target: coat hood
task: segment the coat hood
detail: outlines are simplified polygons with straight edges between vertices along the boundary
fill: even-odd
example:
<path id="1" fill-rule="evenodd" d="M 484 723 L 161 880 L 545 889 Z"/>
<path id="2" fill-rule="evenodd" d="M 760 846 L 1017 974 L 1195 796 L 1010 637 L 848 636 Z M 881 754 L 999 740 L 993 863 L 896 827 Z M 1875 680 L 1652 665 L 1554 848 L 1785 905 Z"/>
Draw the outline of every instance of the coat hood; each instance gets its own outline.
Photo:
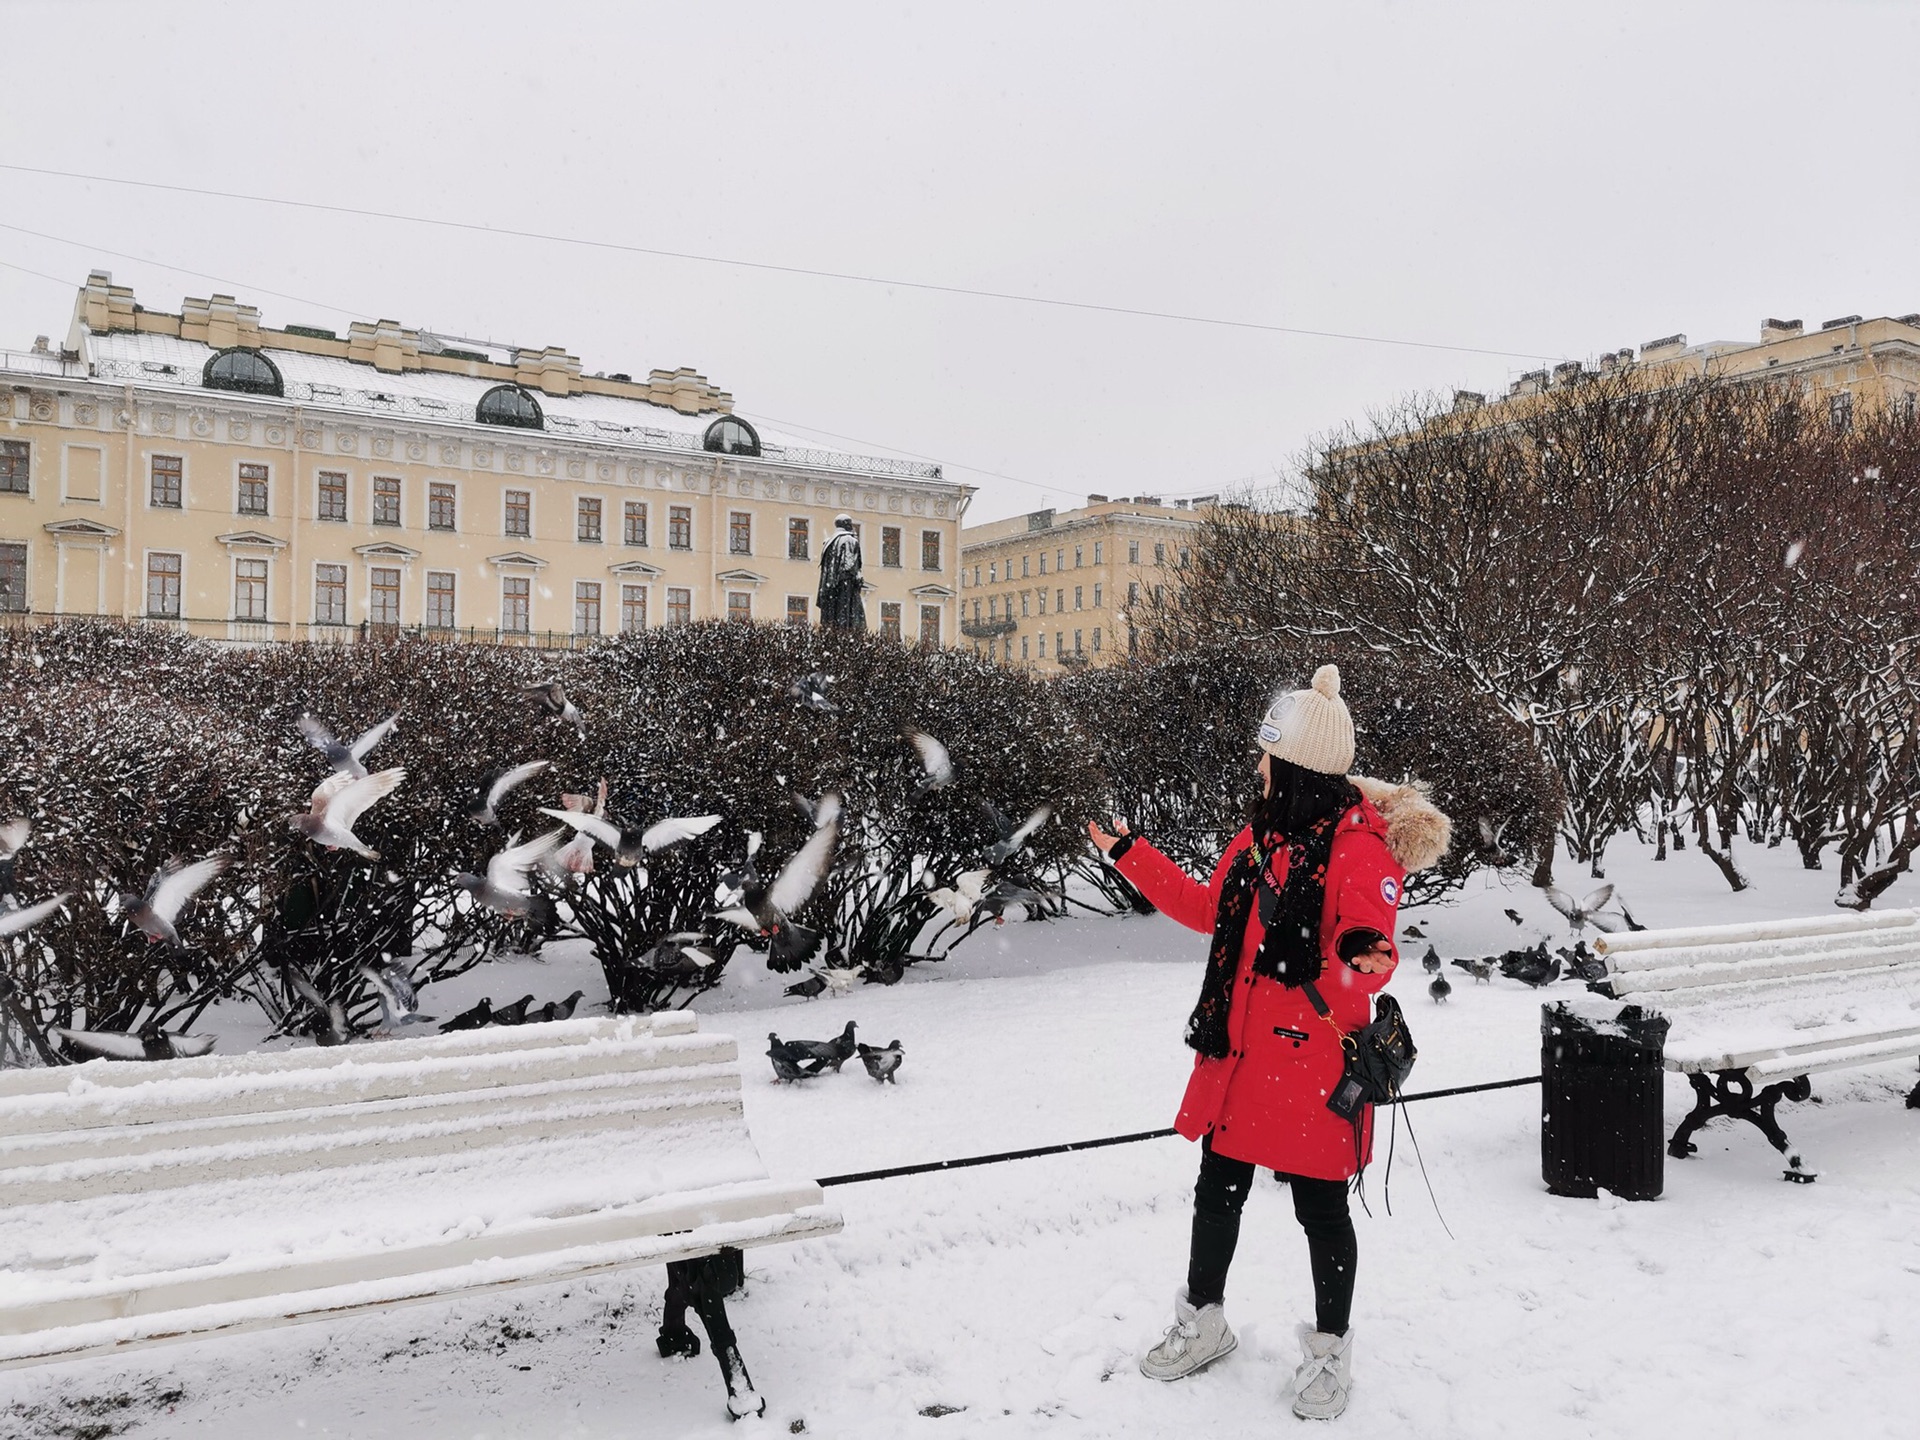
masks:
<path id="1" fill-rule="evenodd" d="M 1381 816 L 1386 828 L 1386 843 L 1396 862 L 1409 874 L 1432 867 L 1446 854 L 1451 842 L 1451 821 L 1431 802 L 1429 787 L 1422 782 L 1395 784 L 1355 774 L 1347 777 Z"/>

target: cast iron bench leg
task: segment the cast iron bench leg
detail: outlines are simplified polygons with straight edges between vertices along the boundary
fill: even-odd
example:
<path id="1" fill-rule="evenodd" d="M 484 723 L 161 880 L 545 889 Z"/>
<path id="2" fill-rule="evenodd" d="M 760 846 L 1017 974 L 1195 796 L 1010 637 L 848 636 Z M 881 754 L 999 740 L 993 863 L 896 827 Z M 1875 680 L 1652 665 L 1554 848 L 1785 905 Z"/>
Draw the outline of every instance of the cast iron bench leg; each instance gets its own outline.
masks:
<path id="1" fill-rule="evenodd" d="M 1673 1158 L 1686 1158 L 1697 1151 L 1690 1137 L 1711 1119 L 1722 1117 L 1738 1119 L 1754 1125 L 1787 1160 L 1786 1180 L 1810 1184 L 1818 1174 L 1807 1168 L 1776 1119 L 1775 1111 L 1780 1100 L 1805 1101 L 1811 1094 L 1811 1082 L 1805 1075 L 1767 1085 L 1756 1095 L 1744 1071 L 1718 1071 L 1710 1082 L 1701 1072 L 1687 1073 L 1696 1095 L 1696 1104 L 1671 1137 L 1667 1151 Z"/>
<path id="2" fill-rule="evenodd" d="M 707 1333 L 708 1346 L 718 1362 L 728 1393 L 729 1414 L 736 1419 L 764 1413 L 765 1400 L 754 1390 L 725 1310 L 724 1297 L 738 1286 L 735 1274 L 738 1261 L 725 1253 L 669 1263 L 665 1311 L 657 1343 L 661 1355 L 698 1355 L 701 1343 L 685 1322 L 686 1309 L 691 1305 Z"/>

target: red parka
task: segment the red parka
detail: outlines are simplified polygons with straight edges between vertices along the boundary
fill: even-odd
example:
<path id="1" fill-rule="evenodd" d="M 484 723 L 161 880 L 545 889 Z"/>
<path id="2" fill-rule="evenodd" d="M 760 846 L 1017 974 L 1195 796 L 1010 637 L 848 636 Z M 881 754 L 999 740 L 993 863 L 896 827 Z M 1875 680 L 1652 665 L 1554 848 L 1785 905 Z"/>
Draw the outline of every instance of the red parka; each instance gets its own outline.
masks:
<path id="1" fill-rule="evenodd" d="M 1367 1109 L 1357 1150 L 1353 1126 L 1325 1107 L 1344 1068 L 1339 1036 L 1300 990 L 1254 974 L 1251 966 L 1265 935 L 1256 908 L 1247 923 L 1228 1020 L 1230 1054 L 1221 1060 L 1197 1055 L 1174 1128 L 1192 1141 L 1211 1134 L 1213 1147 L 1220 1154 L 1291 1174 L 1324 1179 L 1349 1179 L 1370 1156 L 1372 1112 Z M 1343 815 L 1331 848 L 1320 937 L 1325 964 L 1317 985 L 1342 1033 L 1359 1028 L 1372 1019 L 1371 999 L 1392 973 L 1363 974 L 1338 958 L 1338 942 L 1352 929 L 1365 927 L 1392 940 L 1405 873 L 1432 863 L 1446 849 L 1448 823 L 1414 786 L 1389 786 L 1353 776 L 1364 797 Z M 1244 828 L 1217 863 L 1208 884 L 1197 881 L 1142 839 L 1131 844 L 1116 866 L 1163 914 L 1194 930 L 1211 936 L 1226 868 L 1252 840 Z M 1285 883 L 1285 850 L 1274 858 L 1276 882 Z"/>

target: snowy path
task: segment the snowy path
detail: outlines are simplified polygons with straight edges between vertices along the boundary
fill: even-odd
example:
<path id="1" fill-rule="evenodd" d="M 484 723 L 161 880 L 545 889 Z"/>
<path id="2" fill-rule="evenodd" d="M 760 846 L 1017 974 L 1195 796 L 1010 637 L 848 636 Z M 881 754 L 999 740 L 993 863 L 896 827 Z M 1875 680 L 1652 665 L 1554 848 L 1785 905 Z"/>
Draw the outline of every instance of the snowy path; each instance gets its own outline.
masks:
<path id="1" fill-rule="evenodd" d="M 1295 1433 L 1279 1394 L 1294 1361 L 1293 1327 L 1309 1306 L 1304 1247 L 1280 1186 L 1264 1179 L 1252 1201 L 1227 1303 L 1242 1349 L 1213 1371 L 1172 1387 L 1139 1378 L 1133 1356 L 1157 1334 L 1182 1273 L 1194 1147 L 1170 1141 L 843 1188 L 844 1235 L 749 1255 L 750 1290 L 734 1310 L 748 1362 L 771 1407 L 760 1426 L 728 1427 L 710 1360 L 662 1364 L 651 1344 L 664 1277 L 650 1271 L 586 1286 L 423 1306 L 331 1324 L 0 1375 L 0 1432 L 47 1437 L 85 1417 L 73 1402 L 132 1401 L 94 1417 L 149 1436 L 568 1437 L 774 1434 L 1139 1436 Z M 1546 1196 L 1539 1182 L 1537 1092 L 1529 1088 L 1435 1102 L 1412 1113 L 1453 1239 L 1443 1232 L 1403 1143 L 1393 1177 L 1394 1211 L 1362 1216 L 1355 1402 L 1337 1432 L 1351 1436 L 1774 1436 L 1816 1428 L 1857 1438 L 1911 1434 L 1912 1361 L 1920 1336 L 1920 1120 L 1900 1104 L 1914 1067 L 1908 1062 L 1824 1078 L 1821 1104 L 1788 1108 L 1790 1131 L 1824 1172 L 1817 1186 L 1783 1185 L 1771 1151 L 1748 1129 L 1710 1128 L 1695 1161 L 1669 1164 L 1666 1197 L 1655 1205 L 1572 1201 Z M 708 996 L 706 1028 L 734 1030 L 746 1052 L 748 1118 L 773 1175 L 817 1175 L 1166 1125 L 1188 1064 L 1177 1037 L 1197 979 L 1198 940 L 1158 918 L 1019 927 L 976 938 L 951 966 L 837 999 L 791 1002 L 764 976 Z M 1447 1008 L 1430 1005 L 1416 964 L 1395 979 L 1422 1043 L 1416 1090 L 1537 1071 L 1539 996 L 1511 982 L 1459 983 Z M 1614 867 L 1642 918 L 1658 923 L 1821 911 L 1829 881 L 1758 855 L 1756 891 L 1732 898 L 1692 855 L 1658 868 L 1626 855 Z M 902 1040 L 908 1057 L 898 1087 L 876 1087 L 856 1065 L 798 1088 L 764 1083 L 763 1034 L 824 1037 L 852 1018 L 867 1041 Z M 1522 934 L 1499 913 L 1509 903 L 1545 922 L 1537 896 L 1497 889 L 1419 919 L 1452 955 L 1505 946 Z M 514 993 L 557 986 L 578 963 L 557 960 L 521 987 L 494 971 L 459 982 Z M 1670 1122 L 1685 1110 L 1682 1086 L 1669 1081 Z M 178 1388 L 171 1415 L 150 1401 Z"/>

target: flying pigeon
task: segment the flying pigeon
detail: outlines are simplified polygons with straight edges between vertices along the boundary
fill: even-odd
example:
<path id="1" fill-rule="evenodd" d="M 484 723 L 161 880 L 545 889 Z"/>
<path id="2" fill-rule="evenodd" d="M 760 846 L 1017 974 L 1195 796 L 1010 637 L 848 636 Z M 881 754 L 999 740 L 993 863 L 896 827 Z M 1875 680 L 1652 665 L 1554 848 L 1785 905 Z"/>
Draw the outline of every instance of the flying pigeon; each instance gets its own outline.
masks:
<path id="1" fill-rule="evenodd" d="M 493 778 L 485 792 L 474 796 L 468 807 L 468 814 L 481 823 L 496 828 L 502 828 L 495 809 L 508 793 L 549 766 L 551 762 L 537 759 L 511 768 Z"/>
<path id="2" fill-rule="evenodd" d="M 580 738 L 586 739 L 586 727 L 578 709 L 568 696 L 562 684 L 556 680 L 525 687 L 525 692 L 548 715 L 574 725 Z"/>
<path id="3" fill-rule="evenodd" d="M 583 990 L 575 990 L 565 1000 L 549 1002 L 541 1008 L 540 1017 L 542 1022 L 564 1021 L 572 1017 L 579 1001 L 585 995 Z"/>
<path id="4" fill-rule="evenodd" d="M 981 799 L 980 805 L 983 812 L 995 827 L 999 837 L 987 846 L 984 855 L 989 864 L 996 866 L 1002 864 L 1023 848 L 1028 841 L 1052 816 L 1052 806 L 1044 804 L 1036 808 L 1026 820 L 1016 828 L 1005 814 L 989 800 Z"/>
<path id="5" fill-rule="evenodd" d="M 439 1032 L 445 1034 L 459 1031 L 483 1028 L 492 1023 L 493 1015 L 489 998 L 482 998 L 477 1004 L 466 1011 L 439 1025 Z"/>
<path id="6" fill-rule="evenodd" d="M 853 1056 L 856 1050 L 855 1022 L 849 1021 L 840 1035 L 829 1041 L 812 1041 L 796 1040 L 783 1042 L 790 1055 L 810 1057 L 816 1063 L 815 1070 L 825 1066 L 838 1074 L 845 1061 Z"/>
<path id="7" fill-rule="evenodd" d="M 994 883 L 985 893 L 979 903 L 979 909 L 995 918 L 997 924 L 1005 924 L 1005 910 L 1014 907 L 1023 907 L 1029 920 L 1037 912 L 1044 916 L 1046 902 L 1051 898 L 1050 894 L 1022 886 L 1009 880 L 1002 879 Z"/>
<path id="8" fill-rule="evenodd" d="M 918 730 L 908 729 L 904 736 L 914 745 L 925 773 L 916 783 L 914 793 L 916 797 L 951 784 L 954 777 L 954 767 L 947 747 L 930 735 Z"/>
<path id="9" fill-rule="evenodd" d="M 1451 994 L 1452 987 L 1449 981 L 1443 975 L 1436 972 L 1428 988 L 1431 996 L 1436 1003 L 1445 1002 Z"/>
<path id="10" fill-rule="evenodd" d="M 190 1058 L 209 1053 L 217 1042 L 213 1035 L 191 1035 L 179 1032 L 153 1031 L 137 1034 L 127 1032 L 77 1030 L 54 1027 L 48 1032 L 78 1049 L 98 1057 L 122 1060 L 160 1060 Z"/>
<path id="11" fill-rule="evenodd" d="M 29 906 L 18 906 L 0 911 L 0 937 L 21 933 L 41 923 L 55 912 L 70 898 L 71 892 L 64 892 L 52 898 Z"/>
<path id="12" fill-rule="evenodd" d="M 815 970 L 806 979 L 785 987 L 783 994 L 791 997 L 816 998 L 828 988 L 829 982 L 823 974 Z"/>
<path id="13" fill-rule="evenodd" d="M 379 966 L 361 966 L 357 972 L 372 984 L 382 1010 L 381 1030 L 390 1031 L 404 1025 L 432 1022 L 436 1017 L 419 1013 L 417 994 L 409 976 L 384 960 Z"/>
<path id="14" fill-rule="evenodd" d="M 776 1082 L 792 1083 L 818 1074 L 820 1067 L 816 1060 L 809 1069 L 801 1069 L 802 1063 L 812 1061 L 812 1057 L 805 1052 L 780 1040 L 777 1033 L 769 1032 L 770 1047 L 767 1053 L 772 1063 Z"/>
<path id="15" fill-rule="evenodd" d="M 577 830 L 573 837 L 546 859 L 544 866 L 550 874 L 557 876 L 592 874 L 594 870 L 593 857 L 594 838 L 589 834 Z M 607 782 L 603 777 L 598 783 L 596 794 L 591 796 L 574 793 L 563 793 L 561 802 L 565 810 L 604 819 L 606 814 Z"/>
<path id="16" fill-rule="evenodd" d="M 143 897 L 122 892 L 118 900 L 126 917 L 153 943 L 162 943 L 177 947 L 182 944 L 174 924 L 181 909 L 203 888 L 226 868 L 229 862 L 226 856 L 215 854 L 189 864 L 170 862 L 153 876 Z"/>
<path id="17" fill-rule="evenodd" d="M 1486 860 L 1497 867 L 1504 867 L 1514 862 L 1514 856 L 1505 844 L 1504 835 L 1508 821 L 1503 821 L 1497 826 L 1484 816 L 1477 819 L 1477 826 Z"/>
<path id="18" fill-rule="evenodd" d="M 308 975 L 298 966 L 290 964 L 286 966 L 287 979 L 295 992 L 314 1012 L 311 1031 L 318 1045 L 324 1047 L 336 1046 L 347 1043 L 353 1035 L 342 1005 L 337 1000 L 329 1001 L 322 997 Z"/>
<path id="19" fill-rule="evenodd" d="M 929 891 L 929 897 L 954 923 L 964 924 L 971 920 L 983 897 L 986 888 L 992 877 L 990 870 L 983 869 L 960 873 L 951 886 L 934 888 Z"/>
<path id="20" fill-rule="evenodd" d="M 1517 926 L 1524 926 L 1526 922 L 1520 914 L 1512 908 L 1508 906 L 1503 912 L 1510 921 Z"/>
<path id="21" fill-rule="evenodd" d="M 363 761 L 366 755 L 386 738 L 397 725 L 398 715 L 394 714 L 365 732 L 350 744 L 341 742 L 328 727 L 309 713 L 302 713 L 297 722 L 300 732 L 314 748 L 322 753 L 335 771 L 354 779 L 364 778 L 369 773 Z"/>
<path id="22" fill-rule="evenodd" d="M 738 868 L 722 872 L 717 881 L 715 891 L 715 903 L 727 907 L 741 905 L 748 891 L 762 884 L 755 860 L 763 842 L 762 833 L 750 830 L 746 835 L 746 857 Z"/>
<path id="23" fill-rule="evenodd" d="M 818 809 L 822 818 L 815 831 L 768 885 L 746 883 L 739 902 L 719 911 L 715 918 L 774 939 L 768 965 L 777 971 L 797 970 L 818 942 L 818 933 L 789 921 L 788 917 L 807 902 L 829 869 L 839 832 L 840 799 L 831 793 L 822 797 Z M 781 932 L 791 926 L 797 933 L 782 939 Z"/>
<path id="24" fill-rule="evenodd" d="M 895 1076 L 903 1060 L 903 1053 L 900 1041 L 894 1038 L 886 1047 L 869 1046 L 863 1043 L 856 1046 L 857 1051 L 870 1076 L 877 1082 L 896 1083 Z"/>
<path id="25" fill-rule="evenodd" d="M 532 893 L 528 885 L 528 873 L 557 847 L 563 832 L 555 830 L 523 843 L 511 837 L 507 847 L 490 858 L 484 878 L 466 871 L 453 876 L 454 885 L 471 893 L 476 901 L 504 915 L 522 917 L 542 909 L 547 902 Z"/>
<path id="26" fill-rule="evenodd" d="M 841 707 L 827 696 L 827 688 L 834 677 L 820 672 L 814 672 L 794 680 L 789 686 L 787 692 L 789 697 L 802 708 L 818 713 L 831 715 L 839 713 Z"/>
<path id="27" fill-rule="evenodd" d="M 354 834 L 353 828 L 364 811 L 394 790 L 406 776 L 404 768 L 396 767 L 356 778 L 346 771 L 334 771 L 312 792 L 310 811 L 293 813 L 287 817 L 289 827 L 329 850 L 345 849 L 373 861 L 381 857 Z"/>
<path id="28" fill-rule="evenodd" d="M 599 815 L 568 809 L 557 810 L 543 807 L 541 813 L 573 827 L 580 835 L 588 836 L 612 850 L 619 864 L 628 868 L 638 867 L 644 855 L 703 835 L 720 822 L 720 815 L 667 818 L 645 828 L 621 826 Z M 640 883 L 646 883 L 643 869 Z"/>
<path id="29" fill-rule="evenodd" d="M 1434 946 L 1429 944 L 1422 958 L 1423 968 L 1431 975 L 1438 975 L 1442 965 L 1442 960 Z"/>
<path id="30" fill-rule="evenodd" d="M 1590 924 L 1602 931 L 1613 932 L 1624 928 L 1626 922 L 1618 917 L 1599 913 L 1613 898 L 1614 886 L 1609 883 L 1598 887 L 1577 903 L 1565 892 L 1550 883 L 1543 888 L 1548 902 L 1569 921 L 1576 934 Z"/>

